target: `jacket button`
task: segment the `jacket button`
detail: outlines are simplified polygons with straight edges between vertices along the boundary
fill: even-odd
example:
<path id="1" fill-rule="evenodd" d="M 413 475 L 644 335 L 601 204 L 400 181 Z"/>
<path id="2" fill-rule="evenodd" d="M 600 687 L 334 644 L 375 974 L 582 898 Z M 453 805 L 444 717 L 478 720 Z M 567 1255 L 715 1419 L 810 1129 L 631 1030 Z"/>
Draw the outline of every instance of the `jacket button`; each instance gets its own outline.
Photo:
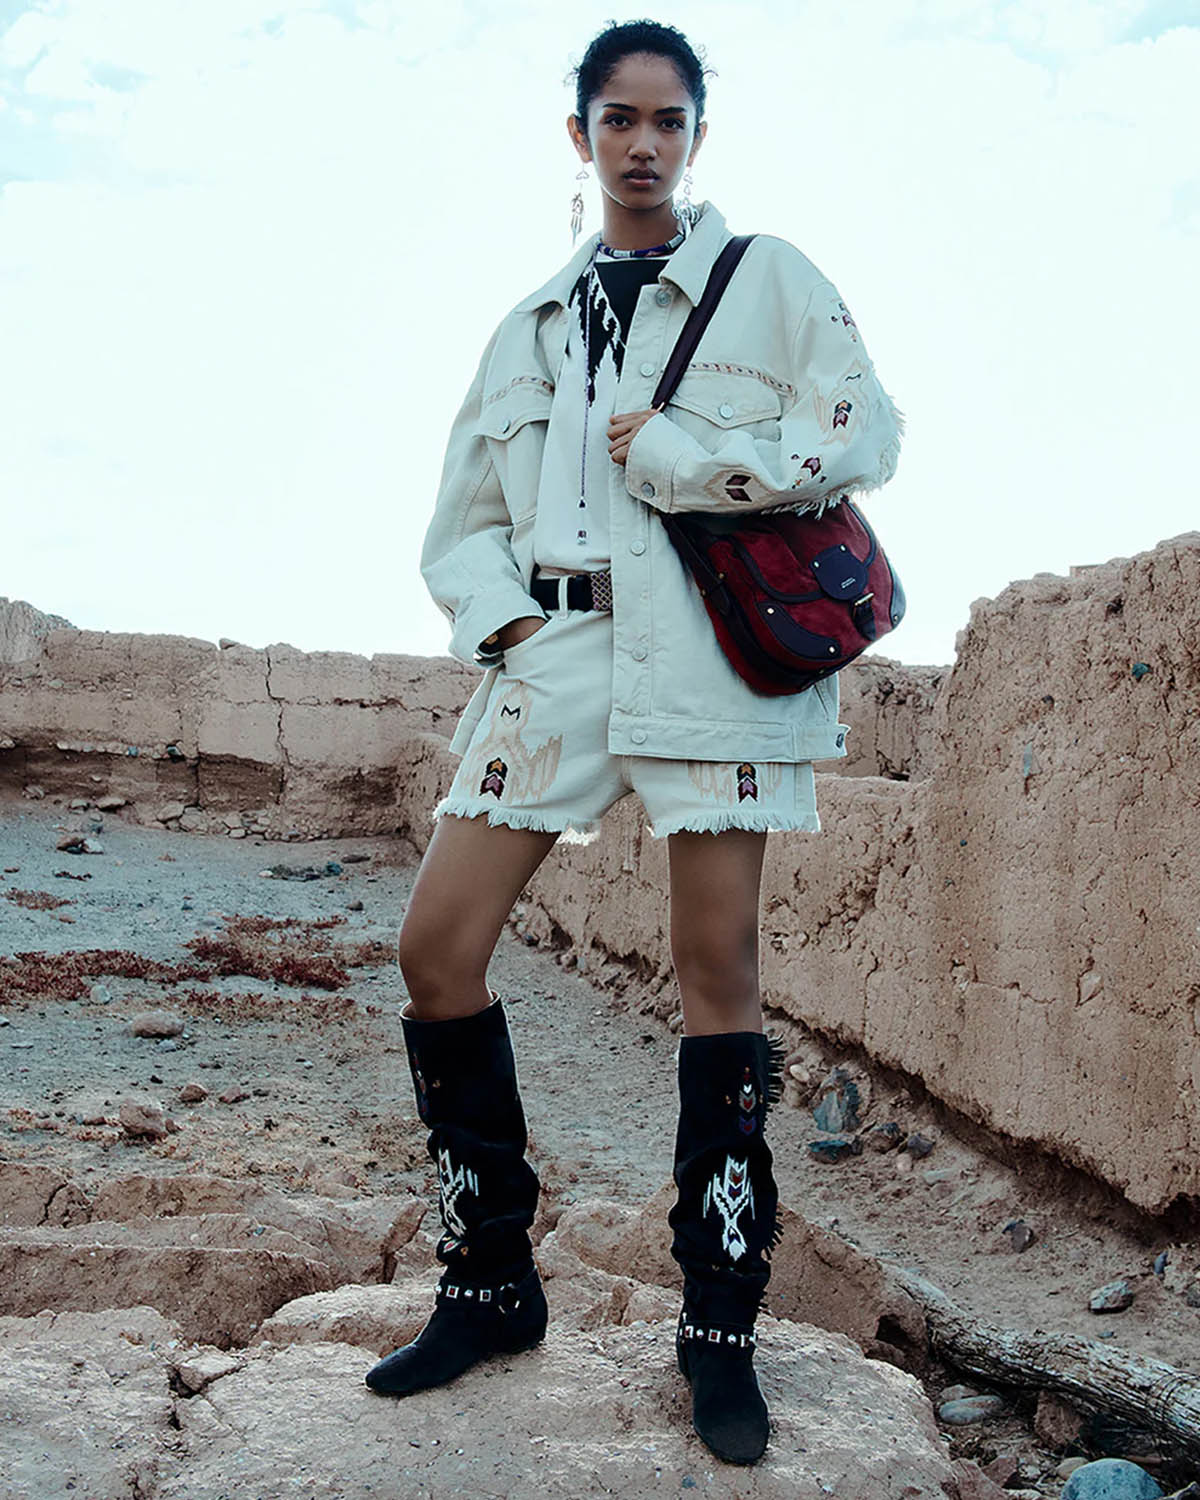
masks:
<path id="1" fill-rule="evenodd" d="M 839 733 L 836 738 L 836 744 L 839 748 L 843 746 L 845 737 L 843 733 Z"/>
<path id="2" fill-rule="evenodd" d="M 724 419 L 729 419 L 733 417 L 734 413 L 734 408 L 728 403 L 722 403 L 719 407 L 719 414 Z"/>
<path id="3" fill-rule="evenodd" d="M 655 496 L 655 487 L 652 482 L 646 481 L 641 486 L 641 492 L 643 496 L 649 498 Z"/>
<path id="4" fill-rule="evenodd" d="M 636 555 L 640 555 L 645 552 L 646 543 L 641 539 L 636 539 L 630 543 L 630 552 Z"/>
<path id="5" fill-rule="evenodd" d="M 636 661 L 644 661 L 647 656 L 647 650 L 642 645 L 634 648 L 631 654 Z"/>
<path id="6" fill-rule="evenodd" d="M 648 361 L 642 363 L 639 368 L 642 375 L 646 377 L 655 375 L 657 366 L 653 363 Z"/>
<path id="7" fill-rule="evenodd" d="M 655 302 L 660 306 L 665 306 L 669 304 L 671 300 L 671 294 L 669 290 L 665 288 L 660 288 L 655 294 Z"/>
<path id="8" fill-rule="evenodd" d="M 630 736 L 633 743 L 638 744 L 643 744 L 646 739 L 646 732 L 641 729 L 633 729 Z"/>

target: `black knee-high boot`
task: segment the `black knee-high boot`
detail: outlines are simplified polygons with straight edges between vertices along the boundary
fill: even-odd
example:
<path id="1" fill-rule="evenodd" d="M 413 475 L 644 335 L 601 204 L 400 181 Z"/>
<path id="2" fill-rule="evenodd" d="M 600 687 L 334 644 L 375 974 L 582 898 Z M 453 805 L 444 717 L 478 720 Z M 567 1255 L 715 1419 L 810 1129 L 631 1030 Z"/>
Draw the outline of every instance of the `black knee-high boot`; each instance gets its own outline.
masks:
<path id="1" fill-rule="evenodd" d="M 524 1158 L 527 1133 L 505 1013 L 498 997 L 473 1016 L 441 1021 L 423 1021 L 401 1015 L 420 1119 L 430 1128 L 426 1147 L 438 1170 L 439 1204 L 443 1231 L 434 1253 L 446 1268 L 438 1282 L 435 1311 L 416 1340 L 386 1356 L 368 1371 L 365 1383 L 380 1393 L 400 1396 L 447 1382 L 489 1354 L 530 1348 L 544 1337 L 548 1311 L 529 1236 L 540 1188 L 535 1170 Z"/>
<path id="2" fill-rule="evenodd" d="M 732 1463 L 753 1463 L 764 1453 L 768 1432 L 768 1413 L 754 1372 L 755 1322 L 770 1276 L 769 1255 L 780 1236 L 777 1189 L 763 1129 L 768 1106 L 781 1095 L 783 1045 L 761 1033 L 746 1031 L 681 1038 L 678 1068 L 680 1103 L 674 1170 L 678 1198 L 667 1219 L 674 1232 L 671 1251 L 684 1272 L 684 1293 L 676 1340 L 678 1366 L 691 1385 L 694 1428 L 714 1454 Z"/>

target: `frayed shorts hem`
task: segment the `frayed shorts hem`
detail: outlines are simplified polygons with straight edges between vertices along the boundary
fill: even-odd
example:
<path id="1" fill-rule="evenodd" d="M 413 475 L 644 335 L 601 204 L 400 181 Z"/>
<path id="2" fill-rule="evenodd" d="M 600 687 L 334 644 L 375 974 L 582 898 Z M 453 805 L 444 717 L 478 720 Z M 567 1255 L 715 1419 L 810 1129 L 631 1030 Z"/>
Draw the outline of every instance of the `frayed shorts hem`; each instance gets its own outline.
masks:
<path id="1" fill-rule="evenodd" d="M 687 814 L 669 819 L 659 819 L 649 825 L 650 837 L 658 839 L 683 831 L 720 833 L 728 829 L 769 832 L 787 832 L 798 831 L 818 833 L 822 830 L 819 816 L 815 813 L 792 817 L 782 814 L 765 812 L 756 814 L 743 812 L 718 810 L 711 813 Z"/>
<path id="2" fill-rule="evenodd" d="M 480 806 L 469 799 L 453 798 L 446 796 L 434 809 L 431 816 L 434 821 L 447 815 L 468 819 L 486 815 L 489 826 L 499 825 L 561 834 L 561 842 L 585 845 L 592 843 L 600 836 L 600 822 L 553 818 L 532 810 L 500 806 Z"/>

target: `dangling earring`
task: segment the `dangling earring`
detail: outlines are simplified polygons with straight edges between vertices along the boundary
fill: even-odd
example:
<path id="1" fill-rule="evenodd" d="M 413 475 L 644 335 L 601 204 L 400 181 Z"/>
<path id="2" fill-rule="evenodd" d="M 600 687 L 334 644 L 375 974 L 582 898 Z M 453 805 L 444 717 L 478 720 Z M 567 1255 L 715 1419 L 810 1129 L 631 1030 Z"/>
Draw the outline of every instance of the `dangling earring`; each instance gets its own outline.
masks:
<path id="1" fill-rule="evenodd" d="M 691 194 L 693 185 L 690 164 L 685 171 L 682 186 L 682 199 L 674 208 L 675 215 L 683 228 L 689 229 L 694 225 L 698 217 L 698 211 L 691 198 Z"/>
<path id="2" fill-rule="evenodd" d="M 584 213 L 584 202 L 581 188 L 577 187 L 574 196 L 571 201 L 571 218 L 572 246 L 576 243 L 582 224 Z M 586 164 L 576 175 L 577 182 L 587 181 L 587 169 Z"/>

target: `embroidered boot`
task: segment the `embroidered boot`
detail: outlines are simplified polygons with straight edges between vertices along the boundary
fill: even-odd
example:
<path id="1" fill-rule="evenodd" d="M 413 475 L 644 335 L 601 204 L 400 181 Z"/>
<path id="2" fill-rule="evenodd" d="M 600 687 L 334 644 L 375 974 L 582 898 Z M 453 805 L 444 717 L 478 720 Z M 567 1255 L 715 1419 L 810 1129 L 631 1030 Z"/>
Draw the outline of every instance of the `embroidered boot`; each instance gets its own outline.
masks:
<path id="1" fill-rule="evenodd" d="M 752 1464 L 764 1453 L 768 1434 L 768 1412 L 754 1372 L 755 1322 L 769 1278 L 769 1253 L 780 1237 L 778 1195 L 763 1128 L 768 1106 L 781 1095 L 783 1045 L 761 1033 L 746 1031 L 681 1038 L 678 1068 L 680 1105 L 673 1172 L 679 1196 L 667 1219 L 674 1232 L 671 1251 L 684 1273 L 684 1296 L 676 1337 L 677 1365 L 691 1386 L 694 1429 L 715 1455 L 731 1463 Z"/>
<path id="2" fill-rule="evenodd" d="M 535 1170 L 524 1158 L 527 1134 L 506 1016 L 494 990 L 492 1003 L 476 1015 L 443 1021 L 421 1021 L 400 1013 L 420 1118 L 430 1129 L 426 1147 L 438 1170 L 439 1206 L 443 1228 L 435 1253 L 446 1268 L 438 1284 L 434 1313 L 415 1340 L 381 1359 L 365 1376 L 366 1384 L 379 1393 L 402 1396 L 449 1381 L 491 1353 L 516 1353 L 542 1341 L 548 1310 L 528 1235 L 540 1188 Z"/>

